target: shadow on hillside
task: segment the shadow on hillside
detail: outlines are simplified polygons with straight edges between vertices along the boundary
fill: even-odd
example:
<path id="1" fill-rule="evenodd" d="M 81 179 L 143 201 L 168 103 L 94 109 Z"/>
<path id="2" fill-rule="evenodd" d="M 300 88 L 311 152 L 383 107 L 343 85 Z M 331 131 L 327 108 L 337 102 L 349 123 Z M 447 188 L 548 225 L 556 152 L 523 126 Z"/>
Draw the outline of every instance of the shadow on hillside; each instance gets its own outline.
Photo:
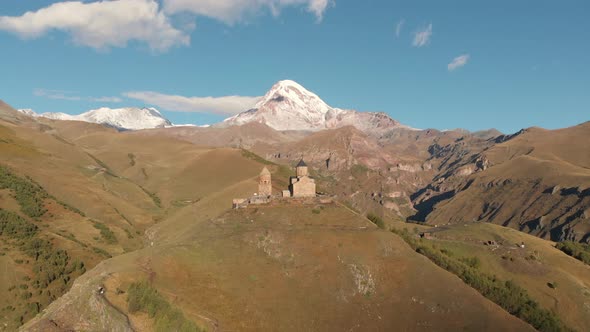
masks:
<path id="1" fill-rule="evenodd" d="M 455 191 L 449 191 L 436 196 L 434 196 L 414 206 L 417 211 L 417 213 L 407 218 L 411 221 L 421 222 L 425 222 L 427 217 L 434 209 L 435 205 L 443 201 L 450 199 L 455 196 Z"/>

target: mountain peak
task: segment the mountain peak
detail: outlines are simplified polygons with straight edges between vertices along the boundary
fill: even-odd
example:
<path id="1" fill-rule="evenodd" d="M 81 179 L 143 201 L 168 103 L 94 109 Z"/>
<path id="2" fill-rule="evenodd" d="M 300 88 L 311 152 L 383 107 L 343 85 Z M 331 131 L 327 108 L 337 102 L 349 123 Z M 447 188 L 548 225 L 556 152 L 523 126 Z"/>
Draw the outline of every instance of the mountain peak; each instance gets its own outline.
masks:
<path id="1" fill-rule="evenodd" d="M 297 110 L 305 110 L 307 114 L 313 117 L 313 114 L 325 114 L 330 108 L 319 96 L 303 87 L 303 86 L 292 80 L 283 80 L 274 84 L 271 88 L 255 106 L 256 109 L 259 109 L 269 107 L 277 111 L 284 111 L 288 109 Z"/>
<path id="2" fill-rule="evenodd" d="M 137 130 L 170 126 L 171 122 L 162 116 L 158 110 L 154 108 L 144 108 L 130 107 L 113 109 L 106 107 L 102 107 L 77 115 L 73 115 L 62 113 L 48 113 L 38 114 L 30 110 L 19 110 L 24 114 L 34 117 L 42 117 L 57 120 L 68 120 L 81 121 L 102 124 L 122 130 Z"/>
<path id="3" fill-rule="evenodd" d="M 258 102 L 253 108 L 224 120 L 219 126 L 241 125 L 253 122 L 263 123 L 276 130 L 318 130 L 336 128 L 351 125 L 365 131 L 382 131 L 402 126 L 384 113 L 377 113 L 359 112 L 352 110 L 345 110 L 329 106 L 317 95 L 293 80 L 281 80 L 274 84 L 271 88 Z"/>
<path id="4" fill-rule="evenodd" d="M 290 87 L 288 86 L 294 87 L 300 89 L 305 89 L 304 87 L 295 81 L 294 80 L 284 79 L 286 80 L 281 80 L 277 82 L 273 85 L 273 88 L 278 87 Z"/>

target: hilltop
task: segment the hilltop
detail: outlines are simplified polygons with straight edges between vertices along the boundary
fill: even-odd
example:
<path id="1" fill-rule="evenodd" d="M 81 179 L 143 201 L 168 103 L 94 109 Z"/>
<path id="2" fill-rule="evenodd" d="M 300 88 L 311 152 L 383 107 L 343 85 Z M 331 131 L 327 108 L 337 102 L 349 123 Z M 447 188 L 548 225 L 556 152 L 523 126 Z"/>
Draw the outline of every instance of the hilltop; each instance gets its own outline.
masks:
<path id="1" fill-rule="evenodd" d="M 285 205 L 269 207 L 247 208 L 189 221 L 178 218 L 160 224 L 153 233 L 154 247 L 112 259 L 81 278 L 74 288 L 91 290 L 100 284 L 108 285 L 106 298 L 109 302 L 122 304 L 118 309 L 125 313 L 124 296 L 115 293 L 116 288 L 126 289 L 130 282 L 139 278 L 149 279 L 160 292 L 181 306 L 188 317 L 213 330 L 338 330 L 360 327 L 375 329 L 401 328 L 409 330 L 452 329 L 484 330 L 500 328 L 504 330 L 523 331 L 532 329 L 509 315 L 455 278 L 410 250 L 398 237 L 377 228 L 348 210 L 336 205 L 302 207 Z M 50 307 L 44 318 L 27 324 L 27 330 L 34 330 L 50 319 L 60 326 L 74 328 L 81 325 L 68 325 L 68 313 L 81 304 L 74 294 L 68 294 Z M 188 207 L 184 214 L 191 214 L 202 210 L 206 203 Z M 82 323 L 89 323 L 95 314 L 83 311 Z M 140 317 L 131 316 L 131 324 L 140 322 Z"/>

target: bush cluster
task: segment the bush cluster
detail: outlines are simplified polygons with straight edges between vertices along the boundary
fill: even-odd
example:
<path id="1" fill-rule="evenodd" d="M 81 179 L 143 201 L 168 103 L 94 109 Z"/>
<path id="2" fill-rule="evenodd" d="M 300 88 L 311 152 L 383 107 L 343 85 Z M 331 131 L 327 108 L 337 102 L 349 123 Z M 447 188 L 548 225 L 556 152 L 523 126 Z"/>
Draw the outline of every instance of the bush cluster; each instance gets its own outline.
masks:
<path id="1" fill-rule="evenodd" d="M 67 210 L 68 210 L 77 214 L 83 217 L 85 217 L 86 216 L 84 212 L 73 206 L 67 203 L 54 198 L 55 201 Z"/>
<path id="2" fill-rule="evenodd" d="M 578 243 L 570 241 L 563 241 L 565 242 L 560 242 L 556 244 L 556 248 L 573 257 L 585 263 L 590 265 L 590 245 L 586 244 Z"/>
<path id="3" fill-rule="evenodd" d="M 33 236 L 37 233 L 38 229 L 36 225 L 29 222 L 20 216 L 12 212 L 0 209 L 0 235 L 4 235 L 14 239 L 27 239 Z"/>
<path id="4" fill-rule="evenodd" d="M 151 198 L 154 203 L 158 208 L 162 208 L 161 200 L 156 194 L 149 191 L 143 187 L 141 186 L 139 186 L 142 190 L 145 193 Z"/>
<path id="5" fill-rule="evenodd" d="M 426 244 L 412 236 L 405 228 L 403 231 L 393 230 L 391 231 L 399 235 L 417 252 L 427 257 L 437 265 L 456 275 L 487 298 L 499 305 L 511 314 L 521 319 L 530 324 L 539 331 L 571 331 L 559 318 L 554 312 L 541 308 L 537 302 L 530 298 L 525 290 L 511 281 L 503 281 L 478 270 L 479 263 L 479 259 L 458 259 Z"/>
<path id="6" fill-rule="evenodd" d="M 136 156 L 132 153 L 128 153 L 128 157 L 130 161 L 130 164 L 132 167 L 135 166 L 136 162 L 135 160 Z"/>
<path id="7" fill-rule="evenodd" d="M 155 331 L 161 331 L 199 332 L 203 331 L 193 322 L 187 319 L 179 309 L 172 306 L 156 289 L 152 287 L 146 282 L 137 282 L 130 285 L 127 299 L 129 312 L 131 313 L 139 311 L 147 313 L 150 317 L 155 319 Z"/>
<path id="8" fill-rule="evenodd" d="M 369 220 L 380 228 L 385 230 L 385 226 L 384 222 L 381 217 L 378 216 L 372 213 L 368 213 L 370 214 L 367 214 L 367 219 L 369 219 Z"/>
<path id="9" fill-rule="evenodd" d="M 32 218 L 38 218 L 45 214 L 47 211 L 44 207 L 44 200 L 50 196 L 47 193 L 44 189 L 29 178 L 22 178 L 12 173 L 10 169 L 4 166 L 0 165 L 0 189 L 9 189 L 13 191 L 14 197 L 21 207 L 22 212 Z"/>
<path id="10" fill-rule="evenodd" d="M 4 236 L 10 239 L 14 240 L 14 245 L 18 247 L 24 254 L 30 257 L 33 262 L 33 267 L 34 277 L 30 279 L 30 286 L 37 290 L 36 293 L 40 295 L 43 293 L 47 295 L 46 301 L 36 302 L 29 303 L 24 315 L 38 313 L 39 309 L 29 310 L 31 308 L 40 308 L 64 293 L 68 288 L 73 278 L 85 272 L 84 263 L 77 260 L 72 261 L 66 251 L 54 248 L 52 244 L 48 240 L 41 238 L 38 227 L 17 214 L 10 211 L 0 209 L 0 236 Z M 33 293 L 29 291 L 20 294 L 21 300 L 28 300 L 33 297 Z M 29 286 L 23 283 L 19 288 L 27 290 Z"/>
<path id="11" fill-rule="evenodd" d="M 100 231 L 100 234 L 103 239 L 109 244 L 116 244 L 118 241 L 115 235 L 109 227 L 102 223 L 93 221 L 93 226 Z"/>

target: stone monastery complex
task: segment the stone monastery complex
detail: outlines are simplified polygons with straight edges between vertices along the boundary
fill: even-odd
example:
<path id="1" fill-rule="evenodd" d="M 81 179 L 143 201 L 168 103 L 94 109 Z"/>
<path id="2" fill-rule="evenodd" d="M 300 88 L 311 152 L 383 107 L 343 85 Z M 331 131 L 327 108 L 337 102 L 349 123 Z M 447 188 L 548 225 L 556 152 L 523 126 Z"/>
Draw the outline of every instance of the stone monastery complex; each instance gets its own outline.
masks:
<path id="1" fill-rule="evenodd" d="M 288 190 L 283 190 L 280 196 L 273 195 L 271 173 L 265 166 L 259 176 L 258 192 L 248 199 L 240 198 L 233 200 L 233 208 L 239 208 L 247 206 L 249 204 L 261 204 L 268 203 L 274 198 L 282 197 L 283 198 L 311 198 L 316 197 L 316 187 L 315 180 L 309 176 L 308 167 L 304 161 L 300 160 L 296 167 L 296 175 L 290 177 L 289 186 Z"/>

